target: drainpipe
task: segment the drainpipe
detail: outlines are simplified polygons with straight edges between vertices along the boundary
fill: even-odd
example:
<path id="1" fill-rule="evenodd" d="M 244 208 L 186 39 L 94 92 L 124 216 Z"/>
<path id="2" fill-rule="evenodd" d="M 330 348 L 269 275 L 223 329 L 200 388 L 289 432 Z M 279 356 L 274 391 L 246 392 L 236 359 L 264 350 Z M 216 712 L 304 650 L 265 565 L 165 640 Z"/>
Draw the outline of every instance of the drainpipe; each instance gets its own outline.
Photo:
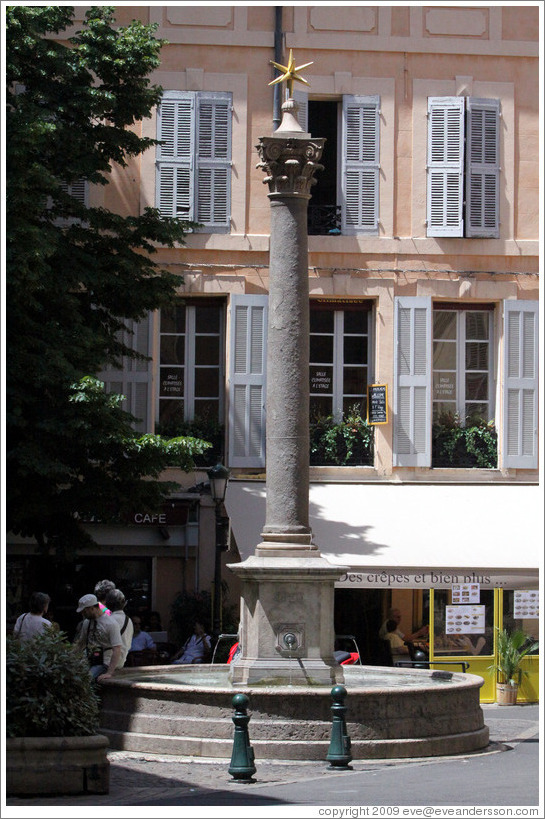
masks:
<path id="1" fill-rule="evenodd" d="M 274 48 L 274 62 L 281 63 L 282 57 L 282 42 L 283 38 L 282 25 L 282 16 L 283 6 L 275 6 L 275 13 Z M 281 123 L 282 87 L 282 83 L 273 86 L 274 97 L 273 98 L 273 131 L 276 131 Z M 279 75 L 279 71 L 275 68 L 275 77 Z"/>

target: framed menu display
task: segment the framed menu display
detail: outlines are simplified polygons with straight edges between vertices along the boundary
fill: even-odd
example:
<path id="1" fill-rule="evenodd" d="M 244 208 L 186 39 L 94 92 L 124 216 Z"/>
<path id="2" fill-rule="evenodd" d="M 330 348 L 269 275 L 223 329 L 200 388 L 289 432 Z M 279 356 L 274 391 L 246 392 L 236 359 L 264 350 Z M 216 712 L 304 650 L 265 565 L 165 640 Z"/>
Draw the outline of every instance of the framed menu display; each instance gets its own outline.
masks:
<path id="1" fill-rule="evenodd" d="M 513 614 L 515 619 L 539 618 L 539 592 L 536 590 L 516 590 L 514 593 L 514 610 Z"/>
<path id="2" fill-rule="evenodd" d="M 480 584 L 474 583 L 469 584 L 454 584 L 451 589 L 452 597 L 452 604 L 480 603 Z"/>
<path id="3" fill-rule="evenodd" d="M 445 630 L 447 634 L 483 634 L 485 630 L 485 605 L 457 605 L 455 606 L 446 606 L 446 615 Z"/>
<path id="4" fill-rule="evenodd" d="M 371 384 L 367 386 L 367 422 L 372 425 L 388 424 L 388 409 L 387 384 Z"/>

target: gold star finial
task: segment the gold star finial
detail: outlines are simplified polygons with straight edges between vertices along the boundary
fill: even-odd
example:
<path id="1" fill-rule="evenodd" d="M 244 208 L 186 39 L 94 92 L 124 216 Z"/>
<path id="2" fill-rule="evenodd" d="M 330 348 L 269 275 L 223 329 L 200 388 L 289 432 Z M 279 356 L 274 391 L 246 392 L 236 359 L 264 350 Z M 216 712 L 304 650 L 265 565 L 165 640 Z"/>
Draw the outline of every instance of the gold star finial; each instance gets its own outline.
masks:
<path id="1" fill-rule="evenodd" d="M 285 81 L 287 83 L 288 97 L 291 98 L 293 94 L 293 84 L 295 80 L 303 83 L 309 85 L 308 81 L 296 73 L 313 64 L 313 61 L 299 66 L 295 66 L 295 62 L 291 48 L 290 51 L 288 65 L 286 66 L 277 63 L 271 60 L 270 63 L 280 70 L 285 73 L 275 79 L 268 85 L 274 85 Z"/>

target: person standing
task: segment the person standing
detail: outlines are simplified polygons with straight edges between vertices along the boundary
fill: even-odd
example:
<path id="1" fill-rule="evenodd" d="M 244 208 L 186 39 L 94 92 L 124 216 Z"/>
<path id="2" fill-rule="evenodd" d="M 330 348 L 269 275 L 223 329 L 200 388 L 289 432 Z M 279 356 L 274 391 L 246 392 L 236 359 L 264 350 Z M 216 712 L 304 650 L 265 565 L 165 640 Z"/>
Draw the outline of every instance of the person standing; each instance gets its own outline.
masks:
<path id="1" fill-rule="evenodd" d="M 125 664 L 127 655 L 130 650 L 132 642 L 134 628 L 133 623 L 130 618 L 124 611 L 125 606 L 127 601 L 123 593 L 120 589 L 115 588 L 109 591 L 106 597 L 105 602 L 106 607 L 111 611 L 110 619 L 117 623 L 120 629 L 120 633 L 122 640 L 121 667 Z"/>
<path id="2" fill-rule="evenodd" d="M 97 582 L 94 588 L 94 593 L 98 600 L 101 610 L 108 615 L 112 613 L 105 604 L 105 600 L 108 593 L 112 590 L 116 588 L 116 584 L 113 581 L 106 579 Z"/>
<path id="3" fill-rule="evenodd" d="M 19 616 L 14 626 L 13 635 L 22 641 L 30 640 L 47 629 L 51 628 L 51 621 L 44 616 L 47 613 L 50 601 L 50 597 L 46 593 L 38 592 L 34 592 L 31 596 L 29 603 L 29 611 Z"/>
<path id="4" fill-rule="evenodd" d="M 97 597 L 93 594 L 86 594 L 78 602 L 77 613 L 81 613 L 84 619 L 81 629 L 74 643 L 75 649 L 86 653 L 90 663 L 90 673 L 93 679 L 99 682 L 112 677 L 117 668 L 121 667 L 121 662 L 123 643 L 120 632 L 119 625 L 101 610 Z M 102 658 L 93 659 L 95 650 L 102 650 Z"/>

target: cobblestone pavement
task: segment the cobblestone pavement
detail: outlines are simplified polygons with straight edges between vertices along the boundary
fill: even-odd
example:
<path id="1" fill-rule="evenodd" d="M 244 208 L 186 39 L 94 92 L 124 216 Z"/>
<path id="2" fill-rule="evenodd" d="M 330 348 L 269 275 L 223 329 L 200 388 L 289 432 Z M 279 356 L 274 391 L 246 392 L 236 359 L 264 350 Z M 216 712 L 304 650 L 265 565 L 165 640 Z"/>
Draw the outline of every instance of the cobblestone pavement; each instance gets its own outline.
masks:
<path id="1" fill-rule="evenodd" d="M 323 761 L 313 762 L 257 760 L 253 784 L 236 783 L 228 772 L 229 759 L 203 759 L 192 757 L 164 756 L 112 750 L 109 754 L 110 766 L 110 792 L 106 795 L 93 795 L 22 798 L 11 797 L 6 801 L 6 806 L 87 806 L 160 805 L 164 799 L 172 799 L 174 788 L 181 807 L 184 803 L 184 797 L 193 799 L 200 790 L 238 791 L 249 788 L 257 797 L 260 787 L 310 781 L 324 775 L 327 763 Z M 469 760 L 502 752 L 525 740 L 535 736 L 538 730 L 538 706 L 524 706 L 502 707 L 486 704 L 483 708 L 486 723 L 490 730 L 490 744 L 485 750 L 465 756 Z M 431 765 L 446 761 L 444 757 L 400 760 L 354 760 L 351 764 L 354 771 L 365 772 L 408 763 L 426 765 Z M 8 816 L 44 816 L 43 810 L 36 813 L 27 810 L 17 814 L 10 812 Z M 56 810 L 55 816 L 74 815 Z M 109 814 L 101 811 L 102 816 L 121 815 L 117 813 Z M 95 814 L 77 812 L 81 816 Z M 329 776 L 340 775 L 333 772 Z"/>

